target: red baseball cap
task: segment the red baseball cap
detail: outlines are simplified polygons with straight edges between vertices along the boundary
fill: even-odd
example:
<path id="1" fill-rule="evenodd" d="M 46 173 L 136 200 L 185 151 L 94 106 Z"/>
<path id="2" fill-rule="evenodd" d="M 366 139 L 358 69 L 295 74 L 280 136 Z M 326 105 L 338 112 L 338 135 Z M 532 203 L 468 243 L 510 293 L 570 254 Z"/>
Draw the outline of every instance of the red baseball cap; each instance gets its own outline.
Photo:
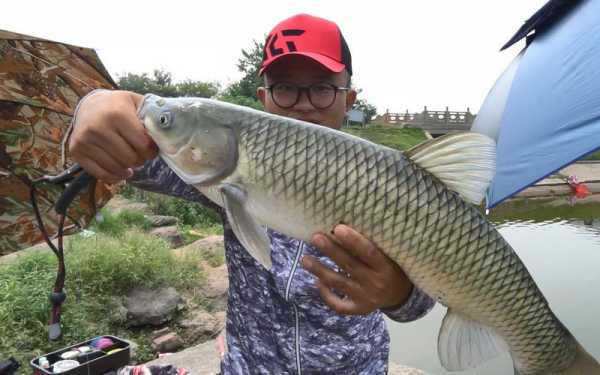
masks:
<path id="1" fill-rule="evenodd" d="M 260 76 L 275 61 L 284 56 L 293 54 L 306 56 L 316 61 L 329 70 L 336 73 L 346 70 L 352 76 L 351 55 L 346 42 L 337 24 L 331 21 L 306 14 L 298 14 L 281 22 L 274 27 L 267 37 L 264 46 L 262 63 L 259 72 Z"/>

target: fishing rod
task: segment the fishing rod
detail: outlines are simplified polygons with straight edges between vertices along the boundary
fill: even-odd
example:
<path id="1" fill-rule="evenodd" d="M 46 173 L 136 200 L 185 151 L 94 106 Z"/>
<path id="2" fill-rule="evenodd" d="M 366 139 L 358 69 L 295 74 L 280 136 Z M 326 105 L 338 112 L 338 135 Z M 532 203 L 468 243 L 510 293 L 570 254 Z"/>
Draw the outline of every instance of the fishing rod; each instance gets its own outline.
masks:
<path id="1" fill-rule="evenodd" d="M 67 213 L 68 208 L 72 202 L 82 190 L 89 186 L 90 200 L 92 207 L 92 211 L 96 212 L 95 197 L 95 188 L 97 180 L 91 175 L 83 170 L 79 164 L 75 164 L 56 176 L 45 175 L 37 179 L 32 180 L 30 184 L 30 201 L 40 230 L 45 241 L 57 257 L 58 261 L 58 266 L 57 273 L 53 289 L 49 296 L 51 304 L 50 318 L 48 324 L 49 329 L 48 334 L 51 341 L 57 340 L 62 336 L 62 332 L 60 323 L 61 319 L 61 308 L 63 303 L 66 298 L 66 294 L 63 289 L 66 275 L 66 269 L 64 259 L 63 239 L 65 219 L 69 217 L 74 224 L 81 228 L 77 221 L 70 218 Z M 53 206 L 54 210 L 58 215 L 59 221 L 56 235 L 57 243 L 56 245 L 52 242 L 44 224 L 37 202 L 37 189 L 41 184 L 64 185 L 64 190 Z"/>

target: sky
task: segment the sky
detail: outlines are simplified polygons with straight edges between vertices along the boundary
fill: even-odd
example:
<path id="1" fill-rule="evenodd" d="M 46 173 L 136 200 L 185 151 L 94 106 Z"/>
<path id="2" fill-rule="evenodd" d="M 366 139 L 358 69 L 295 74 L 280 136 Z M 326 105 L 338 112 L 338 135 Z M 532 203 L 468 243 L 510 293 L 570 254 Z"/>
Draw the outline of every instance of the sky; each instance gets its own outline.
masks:
<path id="1" fill-rule="evenodd" d="M 544 4 L 547 0 L 494 0 L 344 1 L 322 0 L 232 1 L 228 0 L 208 1 L 137 1 L 129 0 L 77 1 L 58 0 L 52 1 L 4 0 L 0 17 L 0 28 L 6 30 L 96 49 L 108 72 L 115 78 L 127 72 L 148 73 L 160 68 L 171 72 L 175 80 L 189 79 L 216 82 L 226 85 L 242 77 L 236 66 L 242 48 L 250 49 L 254 40 L 262 41 L 271 28 L 283 19 L 298 13 L 307 13 L 335 21 L 340 27 L 352 52 L 355 87 L 361 89 L 360 97 L 375 105 L 379 112 L 418 112 L 426 106 L 430 109 L 470 110 L 476 113 L 496 79 L 524 46 L 524 41 L 500 53 L 500 48 L 532 14 Z"/>

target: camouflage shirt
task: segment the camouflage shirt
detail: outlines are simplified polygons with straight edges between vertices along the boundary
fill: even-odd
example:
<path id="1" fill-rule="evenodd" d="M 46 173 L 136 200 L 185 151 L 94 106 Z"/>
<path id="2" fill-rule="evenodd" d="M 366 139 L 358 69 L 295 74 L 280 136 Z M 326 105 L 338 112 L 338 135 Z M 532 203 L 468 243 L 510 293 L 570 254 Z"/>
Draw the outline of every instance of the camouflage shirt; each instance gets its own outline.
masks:
<path id="1" fill-rule="evenodd" d="M 302 268 L 300 260 L 304 254 L 310 254 L 333 269 L 340 270 L 334 263 L 309 244 L 274 231 L 268 230 L 271 244 L 272 269 L 267 270 L 251 257 L 239 242 L 232 230 L 222 209 L 176 176 L 161 159 L 153 159 L 137 170 L 130 182 L 138 188 L 170 195 L 201 203 L 218 211 L 223 219 L 226 257 L 229 276 L 229 287 L 226 331 L 227 335 L 227 352 L 222 363 L 222 374 L 313 374 L 317 373 L 356 374 L 387 374 L 389 338 L 382 312 L 378 311 L 365 316 L 340 315 L 324 304 L 314 283 L 314 276 Z M 407 302 L 398 309 L 384 312 L 390 319 L 403 322 L 415 320 L 426 314 L 434 306 L 434 301 L 415 287 Z"/>

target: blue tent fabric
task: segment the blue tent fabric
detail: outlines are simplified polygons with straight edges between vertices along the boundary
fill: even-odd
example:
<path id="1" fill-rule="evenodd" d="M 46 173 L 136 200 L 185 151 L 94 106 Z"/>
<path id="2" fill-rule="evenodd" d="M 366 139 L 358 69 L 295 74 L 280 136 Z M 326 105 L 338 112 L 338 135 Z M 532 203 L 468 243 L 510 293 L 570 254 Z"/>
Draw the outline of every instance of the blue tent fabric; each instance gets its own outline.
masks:
<path id="1" fill-rule="evenodd" d="M 550 0 L 531 17 L 526 22 L 517 32 L 500 50 L 503 50 L 508 48 L 520 40 L 524 38 L 528 39 L 533 36 L 536 36 L 545 30 L 552 27 L 554 23 L 564 17 L 568 12 L 573 10 L 576 6 L 580 4 L 582 0 Z M 530 34 L 535 31 L 534 35 Z"/>
<path id="2" fill-rule="evenodd" d="M 487 194 L 487 206 L 490 208 L 552 173 L 600 147 L 600 0 L 587 0 L 550 29 L 534 39 L 519 57 L 518 66 L 506 97 L 497 101 L 501 104 L 505 103 L 496 132 L 497 148 L 497 170 Z M 495 126 L 481 122 L 473 126 L 474 131 L 487 132 Z M 485 103 L 479 115 L 486 117 Z M 486 102 L 494 102 L 488 97 Z M 494 94 L 493 88 L 490 95 Z"/>

